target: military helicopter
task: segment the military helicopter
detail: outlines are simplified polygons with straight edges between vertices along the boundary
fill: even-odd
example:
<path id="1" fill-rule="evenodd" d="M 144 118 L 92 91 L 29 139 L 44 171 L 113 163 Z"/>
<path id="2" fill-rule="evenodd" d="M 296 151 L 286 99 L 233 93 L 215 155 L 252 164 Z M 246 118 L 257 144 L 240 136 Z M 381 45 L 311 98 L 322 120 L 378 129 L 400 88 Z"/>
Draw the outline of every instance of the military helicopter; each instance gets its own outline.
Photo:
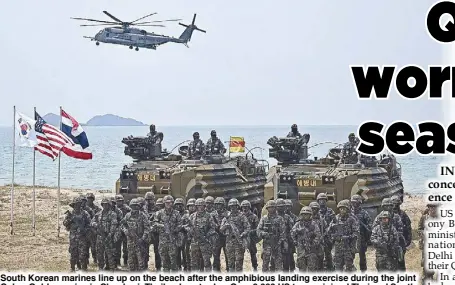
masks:
<path id="1" fill-rule="evenodd" d="M 165 27 L 161 24 L 153 24 L 172 21 L 179 21 L 182 19 L 175 19 L 151 21 L 143 22 L 144 19 L 158 13 L 152 13 L 130 22 L 124 22 L 106 11 L 102 12 L 115 21 L 106 21 L 83 18 L 70 18 L 76 20 L 80 20 L 101 23 L 99 24 L 86 24 L 80 26 L 114 26 L 102 29 L 93 37 L 84 37 L 96 42 L 97 47 L 100 43 L 99 42 L 120 45 L 129 46 L 130 49 L 135 48 L 136 52 L 141 48 L 151 49 L 156 50 L 156 46 L 171 42 L 183 44 L 188 47 L 187 43 L 191 40 L 192 34 L 195 30 L 206 33 L 206 31 L 198 28 L 195 24 L 196 15 L 195 13 L 191 25 L 178 24 L 187 28 L 182 33 L 178 38 L 152 33 L 139 28 L 133 28 L 130 26 L 143 27 L 147 26 L 160 27 Z"/>

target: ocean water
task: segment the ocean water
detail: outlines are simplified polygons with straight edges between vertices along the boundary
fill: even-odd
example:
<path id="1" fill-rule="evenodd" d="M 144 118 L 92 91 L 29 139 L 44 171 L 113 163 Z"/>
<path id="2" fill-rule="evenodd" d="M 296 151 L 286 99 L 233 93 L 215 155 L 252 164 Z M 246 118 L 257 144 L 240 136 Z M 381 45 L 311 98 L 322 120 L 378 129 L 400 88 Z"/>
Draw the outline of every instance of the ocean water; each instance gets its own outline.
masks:
<path id="1" fill-rule="evenodd" d="M 123 165 L 133 162 L 131 158 L 123 154 L 124 146 L 121 142 L 122 138 L 129 135 L 144 136 L 148 133 L 148 127 L 90 127 L 85 128 L 93 155 L 93 160 L 87 161 L 75 160 L 62 153 L 61 164 L 61 187 L 100 190 L 113 190 Z M 157 126 L 157 131 L 164 132 L 163 148 L 171 150 L 184 141 L 192 139 L 192 132 L 198 131 L 203 141 L 209 139 L 211 129 L 216 130 L 221 140 L 228 141 L 230 136 L 241 136 L 245 138 L 247 148 L 260 147 L 252 151 L 255 157 L 268 160 L 271 166 L 276 164 L 276 160 L 268 157 L 268 149 L 267 140 L 273 136 L 285 136 L 290 130 L 289 126 L 199 126 L 195 127 L 185 126 L 169 126 L 163 127 Z M 423 157 L 413 154 L 398 158 L 398 162 L 402 165 L 402 169 L 405 191 L 410 193 L 421 194 L 426 192 L 425 180 L 435 177 L 438 165 L 441 161 L 441 157 Z M 300 126 L 300 133 L 309 133 L 311 137 L 309 145 L 320 144 L 310 149 L 311 156 L 321 157 L 326 155 L 329 149 L 340 143 L 346 142 L 349 132 L 357 132 L 357 126 Z M 12 128 L 0 127 L 0 185 L 10 184 L 12 180 L 13 135 Z M 15 183 L 26 185 L 33 185 L 33 149 L 16 146 L 15 159 Z M 36 152 L 36 185 L 51 186 L 58 186 L 58 160 L 54 161 L 38 152 Z M 224 144 L 228 148 L 228 142 Z"/>

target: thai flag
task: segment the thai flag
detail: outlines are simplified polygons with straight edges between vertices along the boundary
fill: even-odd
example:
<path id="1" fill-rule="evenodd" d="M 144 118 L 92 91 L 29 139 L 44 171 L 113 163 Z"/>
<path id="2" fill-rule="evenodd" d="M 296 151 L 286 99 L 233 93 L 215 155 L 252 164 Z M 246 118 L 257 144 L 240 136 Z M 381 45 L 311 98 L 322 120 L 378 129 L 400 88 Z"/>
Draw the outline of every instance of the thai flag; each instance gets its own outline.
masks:
<path id="1" fill-rule="evenodd" d="M 71 157 L 79 159 L 92 159 L 92 152 L 84 150 L 89 146 L 89 143 L 85 132 L 79 123 L 71 116 L 62 109 L 61 110 L 61 120 L 62 122 L 61 127 L 61 131 L 72 140 L 74 144 L 65 146 L 62 150 L 65 154 Z"/>

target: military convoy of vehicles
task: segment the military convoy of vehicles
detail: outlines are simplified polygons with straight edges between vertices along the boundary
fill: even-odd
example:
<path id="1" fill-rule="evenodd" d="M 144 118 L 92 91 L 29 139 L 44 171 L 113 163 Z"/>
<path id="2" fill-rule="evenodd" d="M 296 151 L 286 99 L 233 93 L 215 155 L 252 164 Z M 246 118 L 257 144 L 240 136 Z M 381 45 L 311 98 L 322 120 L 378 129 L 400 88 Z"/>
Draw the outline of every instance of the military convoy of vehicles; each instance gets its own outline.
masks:
<path id="1" fill-rule="evenodd" d="M 133 157 L 134 163 L 124 166 L 116 185 L 116 193 L 124 196 L 126 200 L 141 196 L 150 191 L 154 192 L 157 198 L 167 195 L 187 200 L 191 198 L 222 197 L 227 201 L 236 197 L 239 201 L 248 200 L 258 215 L 264 212 L 263 207 L 268 200 L 279 198 L 290 199 L 293 203 L 293 212 L 298 215 L 300 209 L 315 200 L 319 193 L 326 193 L 329 207 L 335 209 L 341 200 L 348 199 L 356 193 L 364 198 L 363 206 L 374 218 L 378 213 L 382 199 L 397 194 L 402 197 L 404 192 L 400 166 L 392 155 L 383 156 L 379 159 L 357 155 L 358 159 L 357 163 L 346 163 L 342 158 L 343 149 L 332 149 L 325 158 L 310 158 L 308 152 L 309 133 L 302 136 L 281 138 L 273 137 L 266 142 L 271 146 L 268 157 L 277 159 L 278 164 L 270 168 L 267 161 L 255 159 L 252 155 L 230 157 L 220 154 L 215 155 L 205 154 L 201 159 L 193 160 L 185 156 L 187 146 L 179 147 L 179 154 L 173 154 L 161 149 L 161 143 L 155 143 L 148 137 L 128 137 L 121 140 L 126 145 L 124 154 Z M 354 149 L 349 155 L 356 155 Z"/>

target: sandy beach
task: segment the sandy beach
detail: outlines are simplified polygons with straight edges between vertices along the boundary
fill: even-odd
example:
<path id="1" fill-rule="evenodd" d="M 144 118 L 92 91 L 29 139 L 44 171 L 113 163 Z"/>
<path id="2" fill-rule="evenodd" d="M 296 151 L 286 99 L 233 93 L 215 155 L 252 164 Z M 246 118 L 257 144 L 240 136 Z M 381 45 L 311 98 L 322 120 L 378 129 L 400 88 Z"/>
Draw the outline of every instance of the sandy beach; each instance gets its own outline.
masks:
<path id="1" fill-rule="evenodd" d="M 60 200 L 60 233 L 57 238 L 57 188 L 36 187 L 36 219 L 36 233 L 33 237 L 32 221 L 33 203 L 32 187 L 16 186 L 14 192 L 14 235 L 11 235 L 10 218 L 10 200 L 11 186 L 1 186 L 0 191 L 0 244 L 0 270 L 11 271 L 25 271 L 69 272 L 68 233 L 62 225 L 65 212 L 70 209 L 69 204 L 73 197 L 89 192 L 89 190 L 61 189 Z M 402 208 L 411 217 L 413 232 L 413 242 L 406 255 L 406 262 L 408 271 L 420 272 L 421 252 L 418 248 L 418 244 L 416 231 L 419 219 L 426 206 L 422 196 L 415 196 L 406 194 Z M 374 249 L 369 248 L 367 253 L 368 265 L 369 270 L 375 271 L 375 258 Z M 249 254 L 245 253 L 244 270 L 251 270 L 251 266 Z M 97 204 L 103 196 L 112 196 L 113 194 L 95 192 Z M 259 269 L 261 268 L 260 249 L 260 244 L 258 244 L 258 255 Z M 153 257 L 150 257 L 149 269 L 154 270 Z M 92 263 L 88 266 L 91 271 L 97 270 L 96 266 Z M 224 270 L 224 260 L 222 260 L 222 270 Z M 354 262 L 358 269 L 358 259 Z"/>

